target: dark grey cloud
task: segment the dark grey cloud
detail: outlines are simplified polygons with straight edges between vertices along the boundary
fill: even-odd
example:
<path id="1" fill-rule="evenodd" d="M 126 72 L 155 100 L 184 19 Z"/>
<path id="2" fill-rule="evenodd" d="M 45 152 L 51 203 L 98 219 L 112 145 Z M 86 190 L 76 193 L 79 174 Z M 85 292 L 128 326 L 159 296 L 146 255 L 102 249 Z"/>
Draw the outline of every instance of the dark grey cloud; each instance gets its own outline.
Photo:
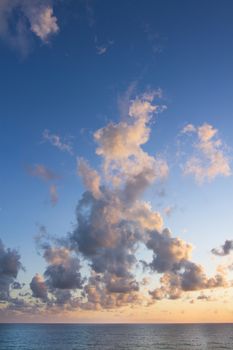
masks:
<path id="1" fill-rule="evenodd" d="M 72 253 L 75 253 L 65 245 L 66 240 L 59 240 L 53 239 L 53 246 L 48 240 L 52 240 L 52 238 L 46 236 L 46 231 L 44 227 L 42 227 L 42 234 L 37 239 L 38 249 L 41 251 L 44 258 L 47 263 L 43 276 L 36 274 L 33 278 L 30 284 L 30 289 L 31 287 L 33 297 L 38 298 L 42 301 L 47 302 L 50 306 L 55 303 L 61 305 L 63 300 L 65 303 L 71 297 L 70 290 L 81 289 L 83 285 L 83 279 L 80 272 L 81 266 L 80 259 Z"/>
<path id="2" fill-rule="evenodd" d="M 164 229 L 162 232 L 154 231 L 149 232 L 149 238 L 146 244 L 148 249 L 151 249 L 154 253 L 152 262 L 148 266 L 154 271 L 161 273 L 168 271 L 172 271 L 178 269 L 181 262 L 186 260 L 190 257 L 192 250 L 192 246 L 179 238 L 174 238 L 168 229 Z"/>
<path id="3" fill-rule="evenodd" d="M 118 218 L 117 211 L 110 213 L 110 209 L 114 209 L 114 199 L 111 195 L 106 194 L 106 198 L 97 199 L 89 192 L 85 192 L 77 207 L 77 227 L 72 234 L 71 239 L 73 241 L 74 245 L 83 256 L 90 261 L 90 265 L 95 272 L 99 273 L 103 273 L 107 272 L 119 277 L 130 276 L 130 270 L 136 262 L 135 254 L 135 246 L 140 237 L 140 233 L 135 223 Z M 112 217 L 116 214 L 116 218 Z"/>
<path id="4" fill-rule="evenodd" d="M 43 277 L 38 274 L 36 274 L 32 279 L 30 285 L 30 287 L 32 291 L 32 296 L 36 298 L 38 298 L 44 301 L 45 301 L 49 298 L 48 297 L 47 293 L 48 295 L 47 287 L 43 278 Z"/>
<path id="5" fill-rule="evenodd" d="M 80 272 L 79 273 L 80 268 L 80 264 L 78 259 L 76 258 L 71 258 L 65 263 L 55 264 L 49 265 L 46 269 L 44 274 L 46 279 L 46 283 L 52 288 L 63 289 L 72 289 L 81 288 L 82 286 L 82 280 Z"/>
<path id="6" fill-rule="evenodd" d="M 224 244 L 219 248 L 214 248 L 210 251 L 215 255 L 220 256 L 225 256 L 230 254 L 233 249 L 233 240 L 226 240 Z"/>
<path id="7" fill-rule="evenodd" d="M 22 265 L 20 261 L 20 256 L 17 250 L 8 248 L 5 248 L 0 238 L 0 300 L 8 300 L 10 297 L 10 286 L 14 283 L 19 271 L 22 267 Z"/>
<path id="8" fill-rule="evenodd" d="M 165 298 L 170 299 L 175 299 L 180 298 L 183 294 L 183 292 L 187 292 L 224 287 L 228 287 L 229 285 L 224 275 L 219 273 L 214 276 L 209 278 L 206 274 L 202 266 L 190 261 L 182 261 L 179 266 L 177 266 L 175 271 L 168 271 L 161 277 L 160 282 L 161 286 L 150 292 L 152 298 L 156 300 L 160 300 Z"/>
<path id="9" fill-rule="evenodd" d="M 128 278 L 113 278 L 110 276 L 108 277 L 106 281 L 106 286 L 107 290 L 111 293 L 129 293 L 133 291 L 139 291 L 139 283 L 136 281 L 132 279 Z"/>
<path id="10" fill-rule="evenodd" d="M 11 284 L 11 288 L 15 290 L 19 290 L 23 288 L 24 284 L 22 284 L 17 281 L 16 281 Z"/>

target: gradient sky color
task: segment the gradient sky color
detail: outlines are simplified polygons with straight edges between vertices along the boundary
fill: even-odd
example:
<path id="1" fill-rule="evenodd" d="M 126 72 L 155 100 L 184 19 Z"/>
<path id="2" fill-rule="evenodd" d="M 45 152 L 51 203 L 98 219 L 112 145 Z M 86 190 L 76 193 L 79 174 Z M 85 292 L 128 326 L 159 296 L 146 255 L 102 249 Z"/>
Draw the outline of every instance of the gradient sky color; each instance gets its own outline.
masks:
<path id="1" fill-rule="evenodd" d="M 0 5 L 0 134 L 1 144 L 0 237 L 4 247 L 0 245 L 0 321 L 116 322 L 233 322 L 232 286 L 233 246 L 232 218 L 233 190 L 232 165 L 233 148 L 232 129 L 233 93 L 233 2 L 229 0 L 218 1 L 212 0 L 146 0 L 103 1 L 73 0 L 3 0 Z M 118 229 L 131 230 L 137 238 L 128 252 L 136 258 L 135 265 L 129 265 L 121 275 L 111 260 L 116 251 L 116 246 L 100 246 L 93 256 L 83 242 L 92 250 L 92 232 L 81 232 L 77 206 L 85 191 L 89 191 L 94 204 L 110 201 L 109 206 L 114 208 L 113 194 L 129 211 L 146 204 L 146 217 L 139 224 L 137 214 L 122 218 L 126 209 L 122 209 Z M 57 266 L 71 266 L 85 280 L 78 285 L 54 283 L 54 276 L 49 272 Z M 155 212 L 160 214 L 164 224 L 144 224 Z M 101 271 L 93 267 L 98 257 L 105 259 L 109 255 Z M 111 306 L 99 301 L 100 296 L 114 300 Z M 134 193 L 125 191 L 127 184 L 135 184 Z M 53 258 L 48 258 L 48 249 L 53 250 Z M 118 130 L 116 139 L 112 130 L 113 125 Z M 82 211 L 83 217 L 89 213 L 90 207 Z M 169 238 L 165 238 L 165 228 L 169 229 Z M 98 234 L 105 235 L 104 229 L 100 228 Z M 33 288 L 32 279 L 39 276 Z M 132 202 L 128 201 L 126 194 L 133 197 Z"/>

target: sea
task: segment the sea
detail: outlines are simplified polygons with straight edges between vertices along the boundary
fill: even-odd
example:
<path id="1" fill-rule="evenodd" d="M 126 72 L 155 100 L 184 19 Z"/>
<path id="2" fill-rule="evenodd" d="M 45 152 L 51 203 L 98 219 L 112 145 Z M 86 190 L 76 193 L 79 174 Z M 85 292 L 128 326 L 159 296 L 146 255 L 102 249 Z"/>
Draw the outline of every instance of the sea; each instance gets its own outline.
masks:
<path id="1" fill-rule="evenodd" d="M 127 350 L 153 350 L 162 349 L 166 350 L 173 349 L 179 350 L 198 349 L 202 350 L 207 349 L 233 349 L 233 324 L 132 324 L 0 324 L 0 349 L 6 350 L 11 349 L 28 350 L 32 349 L 45 350 Z"/>

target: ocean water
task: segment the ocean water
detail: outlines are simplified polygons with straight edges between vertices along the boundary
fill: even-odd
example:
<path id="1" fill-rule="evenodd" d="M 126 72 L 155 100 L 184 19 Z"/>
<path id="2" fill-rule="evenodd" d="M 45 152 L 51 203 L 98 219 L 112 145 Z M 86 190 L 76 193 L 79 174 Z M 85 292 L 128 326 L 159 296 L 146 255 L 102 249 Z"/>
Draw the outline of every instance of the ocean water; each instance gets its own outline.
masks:
<path id="1" fill-rule="evenodd" d="M 162 349 L 166 350 L 173 349 L 179 350 L 196 349 L 233 349 L 233 324 L 185 324 L 155 325 L 150 325 L 116 324 L 100 325 L 48 324 L 0 324 L 0 349 L 6 350 L 15 349 L 23 349 L 28 350 L 32 349 L 73 350 L 115 350 L 153 350 Z"/>

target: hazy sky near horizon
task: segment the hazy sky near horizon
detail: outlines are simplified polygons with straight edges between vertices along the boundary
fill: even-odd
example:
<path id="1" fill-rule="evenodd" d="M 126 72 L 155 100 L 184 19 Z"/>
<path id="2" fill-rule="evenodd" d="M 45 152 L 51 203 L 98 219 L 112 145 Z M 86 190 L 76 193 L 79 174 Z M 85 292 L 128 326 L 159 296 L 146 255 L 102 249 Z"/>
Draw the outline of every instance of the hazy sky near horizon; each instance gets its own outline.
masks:
<path id="1" fill-rule="evenodd" d="M 0 321 L 123 322 L 229 322 L 233 320 L 232 288 L 233 252 L 233 220 L 232 216 L 233 196 L 232 161 L 233 153 L 232 124 L 233 100 L 233 3 L 229 0 L 218 1 L 212 0 L 145 0 L 99 1 L 77 0 L 3 0 L 0 4 L 0 131 L 1 135 L 0 244 Z"/>

